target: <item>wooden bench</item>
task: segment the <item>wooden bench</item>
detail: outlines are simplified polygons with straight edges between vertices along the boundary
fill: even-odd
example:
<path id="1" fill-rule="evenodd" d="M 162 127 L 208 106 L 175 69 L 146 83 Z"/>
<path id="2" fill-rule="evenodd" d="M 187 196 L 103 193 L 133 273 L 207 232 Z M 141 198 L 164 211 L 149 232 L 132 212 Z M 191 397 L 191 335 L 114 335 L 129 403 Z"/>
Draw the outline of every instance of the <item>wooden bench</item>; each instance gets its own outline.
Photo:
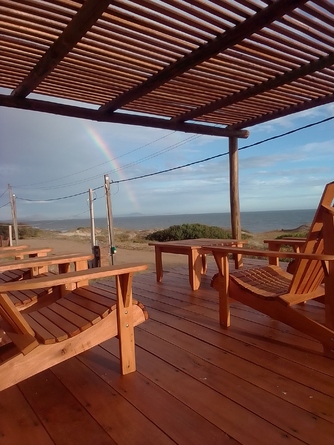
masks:
<path id="1" fill-rule="evenodd" d="M 12 246 L 0 248 L 0 259 L 5 260 L 0 262 L 0 266 L 4 265 L 4 261 L 17 260 L 21 260 L 25 258 L 44 257 L 53 250 L 50 248 L 31 248 L 26 245 L 19 246 Z M 7 272 L 4 267 L 1 267 L 0 272 L 0 282 L 6 282 L 18 280 L 25 278 L 27 273 L 30 269 L 20 269 L 18 265 Z"/>
<path id="2" fill-rule="evenodd" d="M 18 245 L 16 246 L 1 246 L 0 248 L 0 252 L 4 252 L 5 251 L 10 252 L 19 250 L 26 249 L 30 247 L 29 245 Z"/>
<path id="3" fill-rule="evenodd" d="M 78 253 L 76 254 L 67 254 L 42 257 L 30 258 L 8 262 L 4 262 L 0 263 L 0 280 L 3 284 L 20 280 L 10 280 L 10 273 L 12 272 L 17 273 L 17 270 L 24 270 L 25 272 L 24 276 L 19 279 L 23 279 L 27 280 L 40 275 L 49 273 L 49 268 L 54 266 L 54 269 L 52 273 L 64 273 L 68 272 L 72 269 L 78 271 L 88 269 L 88 261 L 93 258 L 93 254 L 84 254 Z M 39 298 L 48 295 L 51 291 L 49 287 L 43 287 L 34 290 L 32 289 L 18 290 L 7 292 L 12 301 L 19 310 L 24 309 L 37 302 Z M 63 287 L 58 289 L 63 295 L 68 290 L 70 290 L 69 285 Z"/>
<path id="4" fill-rule="evenodd" d="M 0 285 L 0 326 L 13 342 L 0 348 L 0 391 L 95 346 L 112 337 L 118 336 L 119 340 L 122 374 L 127 374 L 136 370 L 135 358 L 134 327 L 147 319 L 147 314 L 142 304 L 132 298 L 132 281 L 134 273 L 146 270 L 147 265 L 137 264 L 125 264 L 118 266 L 110 266 L 15 282 Z M 44 287 L 57 288 L 55 287 L 69 285 L 75 289 L 50 304 L 36 310 L 32 307 L 26 312 L 19 312 L 6 293 L 11 291 Z M 89 280 L 106 278 L 115 276 L 116 284 L 115 293 L 100 289 L 95 285 L 86 285 Z"/>
<path id="5" fill-rule="evenodd" d="M 33 257 L 40 257 L 45 256 L 52 251 L 52 248 L 47 247 L 39 248 L 34 248 L 26 247 L 22 249 L 18 249 L 15 247 L 14 249 L 10 248 L 1 248 L 0 251 L 0 259 L 5 259 L 9 258 L 18 259 L 23 259 L 26 257 L 32 258 Z"/>

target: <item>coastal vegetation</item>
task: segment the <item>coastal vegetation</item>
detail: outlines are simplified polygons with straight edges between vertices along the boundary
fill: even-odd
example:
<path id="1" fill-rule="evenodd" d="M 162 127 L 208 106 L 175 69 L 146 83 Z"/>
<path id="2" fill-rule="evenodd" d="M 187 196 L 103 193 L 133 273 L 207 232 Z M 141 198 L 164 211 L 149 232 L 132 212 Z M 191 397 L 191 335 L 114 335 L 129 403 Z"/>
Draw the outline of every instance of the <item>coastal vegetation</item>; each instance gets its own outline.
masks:
<path id="1" fill-rule="evenodd" d="M 37 237 L 42 231 L 38 229 L 25 224 L 18 224 L 18 235 L 19 239 L 24 239 Z M 0 224 L 0 236 L 4 239 L 8 239 L 9 235 L 8 224 Z"/>
<path id="2" fill-rule="evenodd" d="M 216 226 L 210 226 L 196 223 L 194 224 L 188 224 L 174 225 L 162 230 L 159 230 L 147 235 L 146 239 L 150 241 L 158 241 L 160 242 L 171 241 L 204 238 L 217 239 L 217 238 L 224 239 L 231 239 L 232 237 L 231 232 Z"/>

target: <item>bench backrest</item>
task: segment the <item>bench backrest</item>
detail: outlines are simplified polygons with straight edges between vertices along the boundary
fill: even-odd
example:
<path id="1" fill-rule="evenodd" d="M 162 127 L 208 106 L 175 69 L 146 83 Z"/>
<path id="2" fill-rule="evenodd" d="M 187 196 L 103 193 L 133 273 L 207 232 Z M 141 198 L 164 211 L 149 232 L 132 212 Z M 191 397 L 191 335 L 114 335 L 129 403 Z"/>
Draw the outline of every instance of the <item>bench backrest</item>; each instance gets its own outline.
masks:
<path id="1" fill-rule="evenodd" d="M 333 182 L 326 185 L 317 210 L 310 228 L 303 250 L 304 253 L 323 254 L 325 245 L 324 234 L 325 232 L 327 237 L 331 234 L 334 235 L 334 228 L 330 226 L 330 220 L 326 214 L 328 207 L 333 207 L 334 203 L 334 182 Z M 299 294 L 309 293 L 317 289 L 318 287 L 323 281 L 325 273 L 321 261 L 301 259 L 297 264 L 293 278 L 290 287 L 290 293 Z M 324 231 L 324 222 L 326 219 L 326 231 Z M 327 251 L 327 254 L 334 253 Z"/>

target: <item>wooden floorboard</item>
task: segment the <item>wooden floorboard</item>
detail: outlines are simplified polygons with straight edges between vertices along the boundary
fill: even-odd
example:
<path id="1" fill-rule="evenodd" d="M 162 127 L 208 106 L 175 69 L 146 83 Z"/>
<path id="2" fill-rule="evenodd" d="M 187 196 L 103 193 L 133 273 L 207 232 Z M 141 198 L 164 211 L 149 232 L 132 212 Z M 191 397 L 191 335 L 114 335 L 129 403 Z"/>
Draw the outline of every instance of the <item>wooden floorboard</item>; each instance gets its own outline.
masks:
<path id="1" fill-rule="evenodd" d="M 0 393 L 0 445 L 29 444 L 82 445 L 109 444 L 132 445 L 167 444 L 201 445 L 205 444 L 240 445 L 273 445 L 290 444 L 329 445 L 334 438 L 334 361 L 322 356 L 320 345 L 314 340 L 239 303 L 232 303 L 230 328 L 226 330 L 219 326 L 217 292 L 210 287 L 210 280 L 215 270 L 211 262 L 207 275 L 203 278 L 199 291 L 190 291 L 186 266 L 165 272 L 162 283 L 157 283 L 152 272 L 134 276 L 133 296 L 144 304 L 150 318 L 135 329 L 137 372 L 126 376 L 120 376 L 118 340 L 112 339 L 97 347 L 58 365 Z M 311 303 L 299 309 L 317 317 L 321 317 L 321 306 Z M 104 289 L 114 292 L 114 281 L 104 281 L 98 284 Z"/>

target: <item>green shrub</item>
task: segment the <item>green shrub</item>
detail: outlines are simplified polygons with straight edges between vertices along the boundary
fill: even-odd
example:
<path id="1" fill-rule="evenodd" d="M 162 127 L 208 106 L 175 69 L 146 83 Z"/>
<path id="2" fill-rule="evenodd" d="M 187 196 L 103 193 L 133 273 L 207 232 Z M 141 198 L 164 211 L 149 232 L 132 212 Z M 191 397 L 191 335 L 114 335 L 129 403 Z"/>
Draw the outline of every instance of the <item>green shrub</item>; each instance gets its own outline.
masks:
<path id="1" fill-rule="evenodd" d="M 41 231 L 39 230 L 41 229 L 34 228 L 30 226 L 22 226 L 18 225 L 18 233 L 19 239 L 21 239 L 37 237 Z"/>
<path id="2" fill-rule="evenodd" d="M 34 228 L 30 226 L 18 224 L 18 235 L 19 239 L 24 239 L 28 238 L 37 237 L 41 231 L 39 230 L 41 229 Z M 4 224 L 0 224 L 0 234 L 4 239 L 8 239 L 9 235 L 8 229 L 8 225 Z M 12 228 L 12 236 L 15 237 L 14 228 Z"/>
<path id="3" fill-rule="evenodd" d="M 213 239 L 217 238 L 224 239 L 231 239 L 232 237 L 231 232 L 223 229 L 216 226 L 209 226 L 201 224 L 195 223 L 196 224 L 191 224 L 173 225 L 166 229 L 160 230 L 147 235 L 146 239 L 152 241 L 158 241 L 162 242 L 167 241 L 172 241 L 190 239 L 206 238 Z"/>
<path id="4" fill-rule="evenodd" d="M 291 237 L 298 238 L 306 238 L 308 234 L 307 230 L 302 232 L 288 233 L 283 234 L 285 235 L 281 235 L 277 237 L 276 238 L 276 239 L 280 239 L 288 237 L 291 238 Z"/>

